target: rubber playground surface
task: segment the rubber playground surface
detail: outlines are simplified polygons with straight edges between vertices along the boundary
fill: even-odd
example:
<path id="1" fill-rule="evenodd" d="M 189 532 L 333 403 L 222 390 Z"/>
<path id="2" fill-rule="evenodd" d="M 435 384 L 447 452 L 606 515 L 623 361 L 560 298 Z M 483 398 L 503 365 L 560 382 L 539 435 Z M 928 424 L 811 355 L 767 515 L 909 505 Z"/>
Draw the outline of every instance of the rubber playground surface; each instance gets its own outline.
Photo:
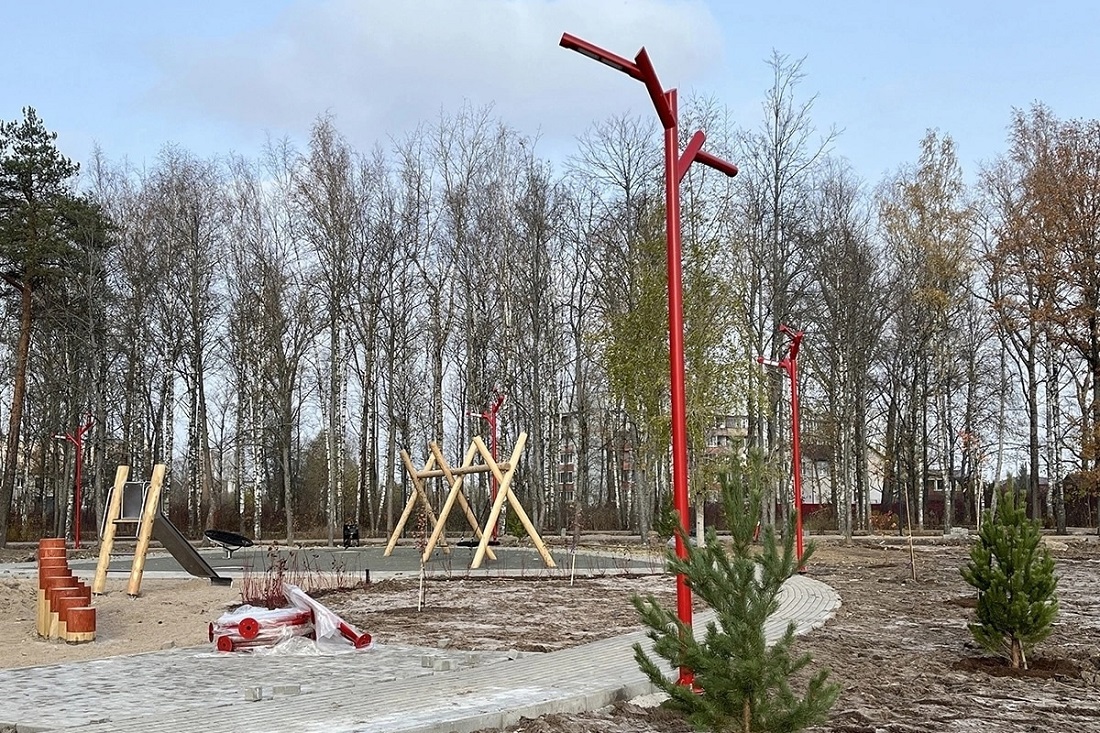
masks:
<path id="1" fill-rule="evenodd" d="M 420 571 L 420 554 L 416 546 L 397 546 L 389 557 L 383 557 L 384 548 L 378 544 L 350 548 L 319 546 L 288 547 L 256 546 L 236 550 L 231 557 L 218 548 L 204 548 L 198 551 L 202 557 L 220 576 L 237 577 L 250 573 L 262 574 L 279 564 L 289 573 L 300 572 L 339 573 L 356 580 L 369 572 L 372 579 L 401 575 L 417 575 Z M 567 577 L 572 572 L 587 575 L 662 572 L 664 560 L 614 551 L 580 551 L 574 554 L 563 548 L 549 550 L 557 566 L 549 569 L 537 552 L 529 548 L 494 546 L 495 560 L 485 559 L 478 570 L 470 569 L 477 548 L 453 543 L 447 548 L 437 548 L 425 566 L 425 572 L 434 575 L 530 575 L 536 577 Z M 184 573 L 184 567 L 169 553 L 153 550 L 145 562 L 145 573 Z M 130 572 L 131 558 L 122 545 L 117 545 L 108 571 L 112 574 Z M 74 560 L 69 561 L 74 570 L 89 571 L 96 567 L 96 559 Z"/>

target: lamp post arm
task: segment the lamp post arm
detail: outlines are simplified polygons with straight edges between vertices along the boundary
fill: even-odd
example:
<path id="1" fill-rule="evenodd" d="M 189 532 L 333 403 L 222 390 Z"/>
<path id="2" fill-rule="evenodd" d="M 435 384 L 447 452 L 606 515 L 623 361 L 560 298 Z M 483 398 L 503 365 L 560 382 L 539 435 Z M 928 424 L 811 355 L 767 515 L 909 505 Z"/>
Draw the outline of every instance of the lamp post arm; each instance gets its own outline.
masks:
<path id="1" fill-rule="evenodd" d="M 559 42 L 560 46 L 577 52 L 624 73 L 640 81 L 644 81 L 642 74 L 637 65 L 629 60 L 568 33 L 563 33 Z"/>
<path id="2" fill-rule="evenodd" d="M 664 129 L 668 130 L 677 126 L 676 116 L 673 110 L 671 102 L 660 83 L 647 52 L 643 46 L 635 58 L 635 64 L 640 73 L 640 79 L 644 84 L 651 98 L 658 116 Z"/>
<path id="3" fill-rule="evenodd" d="M 705 151 L 700 151 L 696 157 L 697 161 L 730 177 L 736 176 L 739 171 L 738 167 L 734 164 Z"/>
<path id="4" fill-rule="evenodd" d="M 691 165 L 697 158 L 705 141 L 705 134 L 700 130 L 695 133 L 685 148 L 678 161 L 676 174 L 677 178 L 677 183 L 681 182 Z"/>

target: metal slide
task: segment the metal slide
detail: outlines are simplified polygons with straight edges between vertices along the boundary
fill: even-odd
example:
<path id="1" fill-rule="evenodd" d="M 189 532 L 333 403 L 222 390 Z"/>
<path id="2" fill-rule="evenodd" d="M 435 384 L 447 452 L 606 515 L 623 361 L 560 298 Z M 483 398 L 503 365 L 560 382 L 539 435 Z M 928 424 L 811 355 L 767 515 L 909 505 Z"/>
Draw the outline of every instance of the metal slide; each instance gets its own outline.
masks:
<path id="1" fill-rule="evenodd" d="M 230 585 L 232 579 L 219 576 L 167 517 L 161 513 L 157 513 L 152 530 L 152 537 L 159 542 L 188 573 L 194 576 L 209 578 L 212 584 L 221 585 Z"/>

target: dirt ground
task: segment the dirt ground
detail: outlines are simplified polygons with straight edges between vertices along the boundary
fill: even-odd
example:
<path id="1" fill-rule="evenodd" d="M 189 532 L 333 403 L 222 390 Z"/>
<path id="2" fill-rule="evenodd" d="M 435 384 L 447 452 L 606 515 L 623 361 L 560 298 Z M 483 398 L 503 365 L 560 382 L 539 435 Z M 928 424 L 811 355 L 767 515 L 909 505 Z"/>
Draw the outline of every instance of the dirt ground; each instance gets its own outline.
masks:
<path id="1" fill-rule="evenodd" d="M 1050 541 L 1058 563 L 1061 610 L 1054 633 L 1037 650 L 1028 676 L 1010 676 L 973 643 L 965 625 L 972 614 L 974 592 L 958 576 L 967 554 L 964 545 L 930 544 L 915 547 L 917 580 L 912 580 L 908 548 L 874 541 L 846 547 L 836 543 L 820 543 L 807 574 L 836 588 L 844 604 L 826 627 L 800 639 L 795 648 L 813 655 L 812 668 L 828 667 L 843 690 L 828 724 L 813 730 L 853 733 L 1100 731 L 1100 602 L 1096 577 L 1100 568 L 1100 544 L 1092 537 Z M 549 651 L 621 633 L 639 627 L 629 598 L 636 593 L 652 593 L 672 604 L 675 591 L 671 576 L 605 577 L 581 580 L 469 579 L 427 581 L 423 609 L 418 611 L 419 588 L 416 581 L 381 581 L 360 589 L 324 594 L 320 600 L 383 643 L 404 643 L 452 649 Z M 0 576 L 0 669 L 207 644 L 207 623 L 240 603 L 239 589 L 211 586 L 205 581 L 144 580 L 140 599 L 126 597 L 122 580 L 112 582 L 108 595 L 95 599 L 99 617 L 97 642 L 70 646 L 34 637 L 35 581 Z M 527 733 L 679 733 L 690 730 L 684 721 L 654 704 L 652 697 L 581 715 L 553 715 L 521 723 L 508 730 Z"/>
<path id="2" fill-rule="evenodd" d="M 912 581 L 908 548 L 894 545 L 820 545 L 807 573 L 837 589 L 843 604 L 833 621 L 796 642 L 796 650 L 811 653 L 813 670 L 825 666 L 843 690 L 827 724 L 809 730 L 825 733 L 942 733 L 946 731 L 994 733 L 1029 731 L 1100 732 L 1100 585 L 1100 548 L 1095 537 L 1049 542 L 1058 561 L 1060 612 L 1053 634 L 1036 649 L 1030 672 L 1016 676 L 974 644 L 966 626 L 973 613 L 975 592 L 961 580 L 958 569 L 968 557 L 965 545 L 917 545 L 914 550 L 917 579 Z M 648 701 L 633 701 L 583 715 L 545 716 L 507 729 L 514 733 L 684 733 L 692 729 L 682 719 Z"/>

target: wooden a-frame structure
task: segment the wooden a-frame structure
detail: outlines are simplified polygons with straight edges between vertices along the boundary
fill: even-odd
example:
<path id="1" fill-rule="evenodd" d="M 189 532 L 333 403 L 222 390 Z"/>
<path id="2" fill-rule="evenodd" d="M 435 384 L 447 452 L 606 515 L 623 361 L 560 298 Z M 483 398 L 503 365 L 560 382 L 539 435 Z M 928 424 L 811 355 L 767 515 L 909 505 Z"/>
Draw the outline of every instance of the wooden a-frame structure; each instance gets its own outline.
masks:
<path id="1" fill-rule="evenodd" d="M 416 470 L 405 451 L 401 453 L 405 467 L 412 481 L 413 490 L 383 555 L 391 554 L 416 504 L 422 503 L 433 529 L 423 554 L 421 562 L 427 562 L 436 546 L 442 542 L 447 518 L 457 501 L 479 541 L 470 569 L 479 568 L 486 555 L 493 561 L 497 558 L 489 544 L 493 528 L 498 521 L 506 499 L 532 540 L 547 567 L 557 567 L 546 546 L 512 489 L 511 483 L 527 438 L 526 433 L 520 433 L 508 463 L 498 464 L 480 437 L 474 437 L 459 467 L 450 467 L 435 441 L 429 444 L 430 455 L 422 469 Z M 491 473 L 498 483 L 497 493 L 484 529 L 480 527 L 467 499 L 462 491 L 465 476 L 479 473 Z M 433 513 L 423 481 L 430 478 L 444 478 L 449 486 L 448 495 L 437 519 Z M 475 464 L 474 459 L 479 455 L 485 463 Z"/>

